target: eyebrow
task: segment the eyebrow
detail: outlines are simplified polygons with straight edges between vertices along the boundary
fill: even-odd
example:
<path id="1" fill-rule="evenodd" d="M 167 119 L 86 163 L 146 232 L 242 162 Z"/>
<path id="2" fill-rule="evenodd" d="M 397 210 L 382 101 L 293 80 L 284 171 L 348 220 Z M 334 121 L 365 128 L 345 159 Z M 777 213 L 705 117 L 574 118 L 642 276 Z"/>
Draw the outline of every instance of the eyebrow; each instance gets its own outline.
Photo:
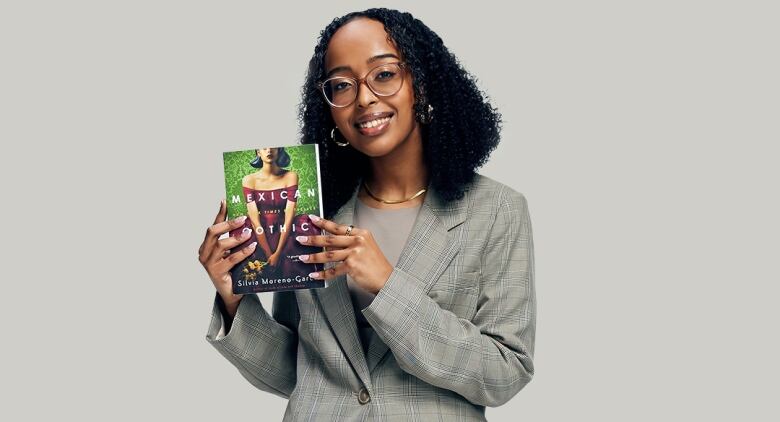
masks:
<path id="1" fill-rule="evenodd" d="M 384 54 L 376 55 L 368 59 L 366 63 L 370 64 L 378 60 L 386 58 L 394 58 L 400 60 L 400 58 L 394 54 L 390 53 L 386 53 Z M 352 71 L 351 67 L 347 66 L 337 66 L 326 73 L 326 78 L 330 77 L 334 73 L 345 70 Z"/>

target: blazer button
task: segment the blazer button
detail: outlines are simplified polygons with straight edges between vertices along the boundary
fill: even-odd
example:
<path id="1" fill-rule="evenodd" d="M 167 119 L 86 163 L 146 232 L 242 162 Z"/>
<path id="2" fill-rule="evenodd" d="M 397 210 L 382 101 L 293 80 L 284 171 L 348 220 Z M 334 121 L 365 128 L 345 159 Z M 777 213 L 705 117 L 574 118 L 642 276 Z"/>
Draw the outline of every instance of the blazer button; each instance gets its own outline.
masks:
<path id="1" fill-rule="evenodd" d="M 361 405 L 363 405 L 369 402 L 370 402 L 370 396 L 366 388 L 361 388 L 359 392 L 358 393 L 358 400 Z"/>

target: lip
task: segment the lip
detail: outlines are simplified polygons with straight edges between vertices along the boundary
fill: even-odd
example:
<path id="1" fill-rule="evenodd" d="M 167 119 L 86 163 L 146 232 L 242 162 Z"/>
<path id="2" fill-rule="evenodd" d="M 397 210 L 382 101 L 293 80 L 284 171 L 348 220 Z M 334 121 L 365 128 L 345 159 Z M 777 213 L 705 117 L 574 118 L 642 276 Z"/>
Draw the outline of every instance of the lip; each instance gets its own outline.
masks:
<path id="1" fill-rule="evenodd" d="M 383 134 L 387 129 L 389 125 L 393 120 L 393 114 L 389 112 L 389 116 L 378 116 L 381 117 L 390 117 L 388 121 L 380 125 L 375 127 L 363 128 L 360 127 L 356 124 L 355 126 L 360 133 L 365 136 L 377 136 Z"/>
<path id="2" fill-rule="evenodd" d="M 377 118 L 388 117 L 393 115 L 395 113 L 387 111 L 388 112 L 381 112 L 367 113 L 360 116 L 355 120 L 354 126 L 357 127 L 361 123 L 377 119 Z"/>

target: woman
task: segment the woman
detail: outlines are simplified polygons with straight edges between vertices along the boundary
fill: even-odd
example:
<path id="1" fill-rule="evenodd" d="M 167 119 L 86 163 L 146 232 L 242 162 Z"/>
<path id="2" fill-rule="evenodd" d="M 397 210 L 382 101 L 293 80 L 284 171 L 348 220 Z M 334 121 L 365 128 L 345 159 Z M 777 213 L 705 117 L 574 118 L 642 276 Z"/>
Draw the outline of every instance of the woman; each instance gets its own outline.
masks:
<path id="1" fill-rule="evenodd" d="M 222 253 L 236 244 L 216 237 L 240 223 L 226 220 L 222 206 L 203 243 L 200 257 L 218 291 L 207 339 L 255 387 L 290 399 L 284 420 L 484 420 L 485 406 L 501 406 L 527 384 L 532 377 L 535 324 L 535 298 L 531 228 L 526 201 L 520 193 L 475 172 L 498 143 L 500 118 L 436 34 L 409 14 L 385 9 L 371 9 L 336 18 L 322 33 L 309 66 L 300 109 L 303 142 L 321 144 L 326 219 L 311 218 L 328 235 L 299 238 L 302 244 L 326 247 L 328 251 L 300 257 L 303 261 L 325 263 L 327 270 L 312 275 L 330 281 L 327 288 L 275 293 L 272 314 L 266 313 L 256 296 L 234 297 L 224 273 L 252 250 L 239 250 L 222 259 Z"/>
<path id="2" fill-rule="evenodd" d="M 246 236 L 241 244 L 236 249 L 245 248 L 256 241 L 260 248 L 253 250 L 252 260 L 257 259 L 268 263 L 267 275 L 271 276 L 276 273 L 285 274 L 301 273 L 308 266 L 298 259 L 297 255 L 318 249 L 290 242 L 291 235 L 300 234 L 308 234 L 301 229 L 312 226 L 309 217 L 305 215 L 296 215 L 298 176 L 296 172 L 282 168 L 290 165 L 290 155 L 282 148 L 264 148 L 255 150 L 256 158 L 248 164 L 260 170 L 245 176 L 242 180 L 243 193 L 247 204 L 247 217 L 244 221 L 243 226 L 231 231 L 231 236 L 239 236 L 243 233 L 254 233 L 254 236 Z"/>

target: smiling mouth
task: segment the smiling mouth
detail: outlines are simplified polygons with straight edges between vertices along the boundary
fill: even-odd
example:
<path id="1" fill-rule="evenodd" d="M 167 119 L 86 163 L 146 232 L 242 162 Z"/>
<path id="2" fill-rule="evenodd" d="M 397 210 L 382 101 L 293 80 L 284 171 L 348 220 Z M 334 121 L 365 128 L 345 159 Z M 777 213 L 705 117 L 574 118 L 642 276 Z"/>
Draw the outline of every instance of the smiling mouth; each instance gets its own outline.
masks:
<path id="1" fill-rule="evenodd" d="M 377 127 L 387 122 L 392 118 L 394 114 L 387 115 L 389 116 L 379 118 L 364 122 L 354 124 L 354 127 L 360 129 L 367 129 Z"/>

